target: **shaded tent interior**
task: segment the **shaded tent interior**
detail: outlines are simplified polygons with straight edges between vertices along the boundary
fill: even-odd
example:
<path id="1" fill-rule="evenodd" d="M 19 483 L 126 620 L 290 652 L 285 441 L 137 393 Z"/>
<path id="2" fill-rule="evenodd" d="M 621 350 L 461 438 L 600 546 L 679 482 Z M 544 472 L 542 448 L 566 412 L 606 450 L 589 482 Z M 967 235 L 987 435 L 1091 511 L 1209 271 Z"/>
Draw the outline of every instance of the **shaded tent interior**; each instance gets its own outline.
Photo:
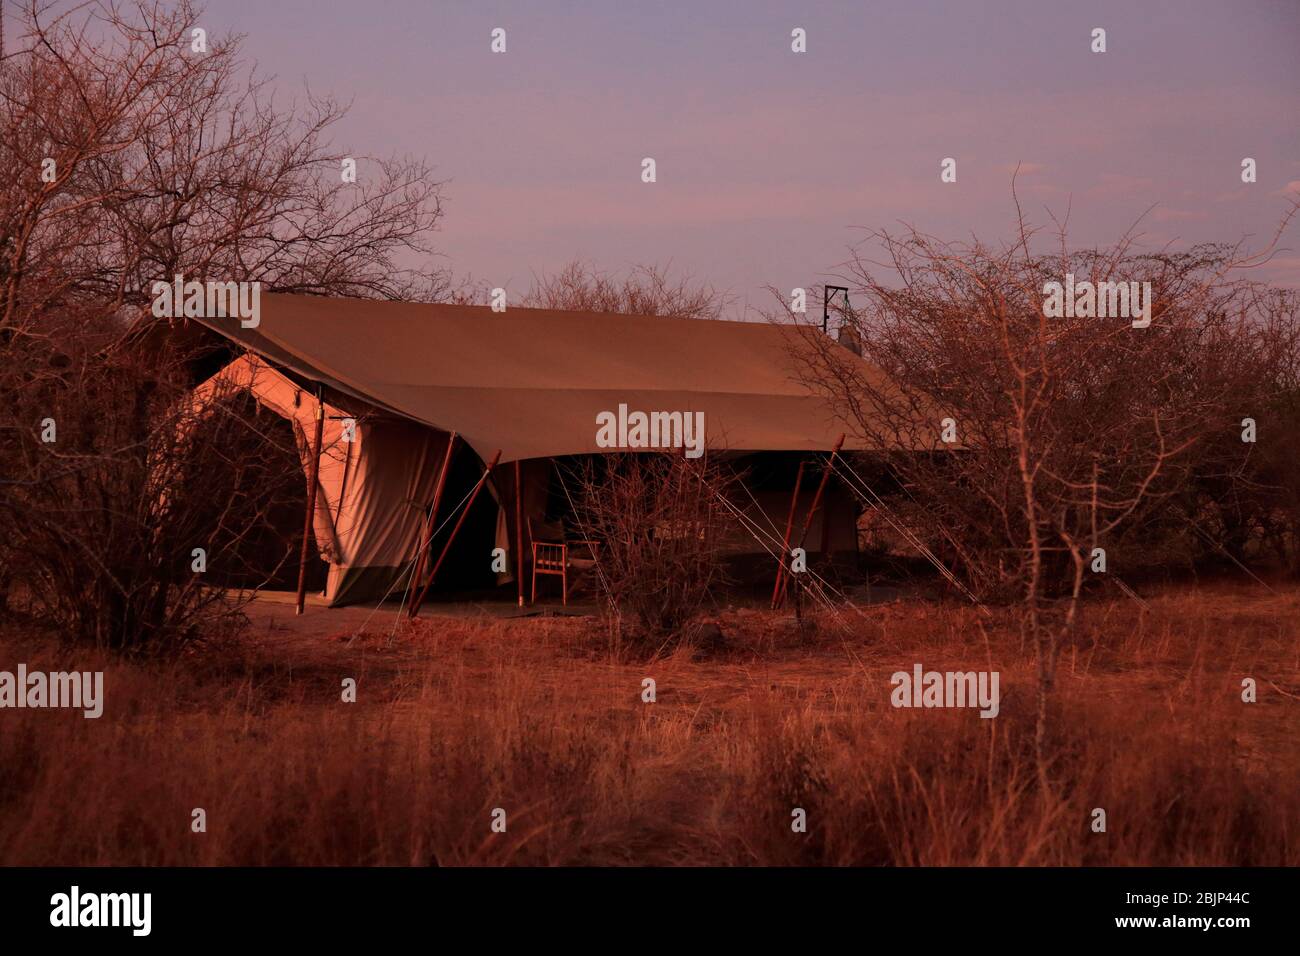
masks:
<path id="1" fill-rule="evenodd" d="M 197 398 L 237 392 L 250 396 L 292 427 L 301 468 L 308 474 L 318 407 L 324 416 L 313 532 L 318 555 L 328 564 L 322 591 L 330 606 L 376 601 L 406 590 L 452 432 L 456 435 L 424 579 L 459 517 L 458 510 L 496 453 L 502 460 L 467 514 L 436 580 L 436 593 L 489 588 L 514 581 L 517 538 L 529 558 L 528 528 L 573 520 L 564 475 L 587 456 L 609 454 L 596 443 L 596 414 L 624 405 L 646 411 L 704 411 L 711 454 L 726 454 L 745 475 L 741 505 L 778 538 L 786 522 L 799 461 L 821 459 L 850 428 L 796 380 L 790 357 L 801 331 L 764 324 L 513 309 L 503 315 L 481 308 L 264 294 L 258 327 L 245 330 L 235 318 L 196 320 L 220 337 L 201 362 Z M 857 502 L 852 494 L 832 479 L 803 544 L 809 553 L 852 555 L 857 551 Z M 771 582 L 776 569 L 764 546 L 738 524 L 723 547 L 739 578 Z M 813 499 L 816 474 L 806 473 L 795 515 L 796 536 Z M 169 333 L 203 336 L 195 322 L 172 320 Z M 497 546 L 507 553 L 507 573 L 493 573 L 490 555 Z M 521 536 L 515 527 L 516 467 L 520 478 Z"/>

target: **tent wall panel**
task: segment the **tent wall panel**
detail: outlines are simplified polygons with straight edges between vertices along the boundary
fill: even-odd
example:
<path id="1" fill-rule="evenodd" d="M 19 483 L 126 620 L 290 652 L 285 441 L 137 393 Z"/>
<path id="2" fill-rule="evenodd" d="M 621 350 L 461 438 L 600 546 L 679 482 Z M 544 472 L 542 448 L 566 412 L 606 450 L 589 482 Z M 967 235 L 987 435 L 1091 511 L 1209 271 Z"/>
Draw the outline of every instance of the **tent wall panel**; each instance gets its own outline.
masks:
<path id="1" fill-rule="evenodd" d="M 325 596 L 331 606 L 378 599 L 398 586 L 415 552 L 424 514 L 432 499 L 448 436 L 444 433 L 401 419 L 357 417 L 351 442 L 346 439 L 348 413 L 326 401 L 316 509 L 312 528 L 320 554 L 330 565 Z M 308 474 L 317 398 L 255 356 L 244 354 L 196 389 L 195 401 L 204 401 L 231 389 L 246 389 L 265 407 L 288 419 L 293 426 L 304 474 Z"/>

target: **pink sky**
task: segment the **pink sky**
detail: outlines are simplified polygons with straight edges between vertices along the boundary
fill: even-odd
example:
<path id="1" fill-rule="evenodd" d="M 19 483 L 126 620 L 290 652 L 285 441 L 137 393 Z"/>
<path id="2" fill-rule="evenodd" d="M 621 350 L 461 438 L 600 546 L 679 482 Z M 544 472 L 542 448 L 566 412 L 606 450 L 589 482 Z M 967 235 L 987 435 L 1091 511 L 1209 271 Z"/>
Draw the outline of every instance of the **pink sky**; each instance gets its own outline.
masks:
<path id="1" fill-rule="evenodd" d="M 1249 237 L 1256 248 L 1272 235 L 1291 195 L 1300 192 L 1300 2 L 942 3 L 492 3 L 372 2 L 358 5 L 212 0 L 203 19 L 211 32 L 245 32 L 247 50 L 288 97 L 307 85 L 354 102 L 338 140 L 364 153 L 425 155 L 448 183 L 441 247 L 457 274 L 522 294 L 533 277 L 578 257 L 617 273 L 635 263 L 665 263 L 735 293 L 739 307 L 769 304 L 763 286 L 794 287 L 831 279 L 861 231 L 911 223 L 942 238 L 1002 241 L 1012 235 L 1011 170 L 1022 162 L 1019 193 L 1031 220 L 1044 225 L 1069 207 L 1075 244 L 1108 243 L 1153 205 L 1141 228 L 1147 248 Z M 1300 223 L 1261 277 L 1300 287 Z M 939 162 L 950 155 L 959 162 L 956 184 L 940 183 Z M 1242 184 L 1239 164 L 1247 155 L 1258 161 L 1258 183 Z M 640 182 L 641 158 L 656 158 L 658 183 Z M 1107 29 L 1107 53 L 1089 51 L 1092 28 Z M 790 52 L 792 28 L 807 30 L 808 53 Z M 493 27 L 507 30 L 506 54 L 488 49 Z"/>

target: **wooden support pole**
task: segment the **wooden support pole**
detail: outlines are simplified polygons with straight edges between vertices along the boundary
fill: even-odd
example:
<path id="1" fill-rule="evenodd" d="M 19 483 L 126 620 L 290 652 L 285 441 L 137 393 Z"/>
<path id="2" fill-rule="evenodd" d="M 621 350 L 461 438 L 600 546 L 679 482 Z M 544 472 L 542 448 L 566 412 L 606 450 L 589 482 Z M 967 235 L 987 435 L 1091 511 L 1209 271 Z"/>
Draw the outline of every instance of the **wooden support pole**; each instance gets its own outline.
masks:
<path id="1" fill-rule="evenodd" d="M 824 558 L 828 558 L 830 553 L 830 540 L 831 524 L 829 512 L 823 519 L 821 539 L 819 552 Z"/>
<path id="2" fill-rule="evenodd" d="M 521 463 L 517 458 L 514 464 L 515 492 L 515 516 L 516 534 L 515 538 L 517 591 L 518 607 L 524 607 L 524 586 L 523 582 L 524 566 L 522 543 L 521 504 L 522 493 L 521 474 Z"/>
<path id="3" fill-rule="evenodd" d="M 822 477 L 807 515 L 800 536 L 798 547 L 802 548 L 811 525 L 812 520 L 818 508 L 832 469 L 835 459 L 841 448 L 846 436 L 842 433 L 834 447 L 823 471 Z M 786 575 L 783 579 L 777 603 L 778 608 L 783 603 L 790 576 Z"/>
<path id="4" fill-rule="evenodd" d="M 421 530 L 416 562 L 410 584 L 411 591 L 419 586 L 419 581 L 423 571 L 428 550 L 431 545 L 436 526 L 436 518 L 452 458 L 457 433 L 452 431 L 449 435 L 442 465 L 435 488 L 434 496 L 430 511 Z"/>
<path id="5" fill-rule="evenodd" d="M 433 545 L 433 535 L 438 517 L 438 506 L 442 501 L 442 489 L 447 487 L 447 473 L 451 467 L 451 454 L 456 444 L 456 432 L 447 435 L 447 448 L 442 455 L 442 471 L 438 471 L 438 484 L 433 487 L 433 505 L 429 510 L 429 514 L 420 530 L 420 544 L 415 556 L 415 569 L 411 573 L 411 582 L 409 586 L 412 590 L 420 587 L 420 577 L 424 572 L 424 559 L 429 555 L 429 545 Z M 412 613 L 409 617 L 416 617 Z"/>
<path id="6" fill-rule="evenodd" d="M 470 511 L 477 497 L 500 458 L 501 453 L 499 449 L 487 466 L 485 471 L 474 488 L 431 572 L 429 581 L 425 584 L 410 612 L 410 617 L 415 618 L 429 590 L 459 531 Z"/>
<path id="7" fill-rule="evenodd" d="M 789 542 L 797 507 L 798 498 L 805 466 L 805 462 L 801 460 L 798 468 L 795 485 L 782 542 L 782 547 L 778 559 L 777 573 L 771 600 L 771 608 L 775 611 L 789 555 Z"/>
<path id="8" fill-rule="evenodd" d="M 315 451 L 309 461 L 308 496 L 302 536 L 295 614 L 300 615 L 304 614 L 307 565 L 309 554 L 309 542 L 313 527 L 319 479 L 319 462 L 322 449 L 323 435 L 324 405 L 318 388 L 313 445 L 308 450 L 314 447 Z"/>

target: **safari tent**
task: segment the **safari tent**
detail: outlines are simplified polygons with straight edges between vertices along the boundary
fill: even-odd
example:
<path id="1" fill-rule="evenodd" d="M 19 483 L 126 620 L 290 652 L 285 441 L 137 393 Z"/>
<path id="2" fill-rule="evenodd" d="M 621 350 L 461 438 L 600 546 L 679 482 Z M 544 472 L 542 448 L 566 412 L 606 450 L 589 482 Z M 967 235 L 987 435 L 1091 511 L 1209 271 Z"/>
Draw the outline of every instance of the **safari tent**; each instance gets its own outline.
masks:
<path id="1" fill-rule="evenodd" d="M 247 329 L 234 317 L 197 320 L 233 344 L 232 359 L 197 387 L 198 396 L 224 389 L 241 389 L 293 425 L 305 474 L 316 474 L 313 531 L 319 554 L 329 565 L 323 594 L 330 606 L 377 600 L 408 583 L 413 571 L 427 578 L 433 561 L 418 555 L 427 541 L 437 497 L 439 522 L 465 507 L 456 547 L 484 569 L 494 547 L 506 550 L 509 570 L 496 580 L 511 581 L 529 555 L 528 532 L 555 517 L 559 463 L 574 456 L 610 453 L 597 440 L 598 414 L 626 408 L 703 414 L 709 453 L 746 458 L 755 477 L 746 500 L 766 512 L 764 520 L 779 527 L 787 522 L 798 460 L 814 452 L 860 448 L 851 427 L 795 379 L 790 355 L 797 329 L 768 324 L 511 308 L 501 313 L 482 307 L 267 294 L 262 297 L 258 325 Z M 811 519 L 808 551 L 855 552 L 857 507 L 853 494 L 831 482 Z M 815 481 L 806 481 L 794 509 L 802 519 L 811 506 Z M 739 532 L 732 548 L 738 554 L 763 550 L 751 536 Z"/>

